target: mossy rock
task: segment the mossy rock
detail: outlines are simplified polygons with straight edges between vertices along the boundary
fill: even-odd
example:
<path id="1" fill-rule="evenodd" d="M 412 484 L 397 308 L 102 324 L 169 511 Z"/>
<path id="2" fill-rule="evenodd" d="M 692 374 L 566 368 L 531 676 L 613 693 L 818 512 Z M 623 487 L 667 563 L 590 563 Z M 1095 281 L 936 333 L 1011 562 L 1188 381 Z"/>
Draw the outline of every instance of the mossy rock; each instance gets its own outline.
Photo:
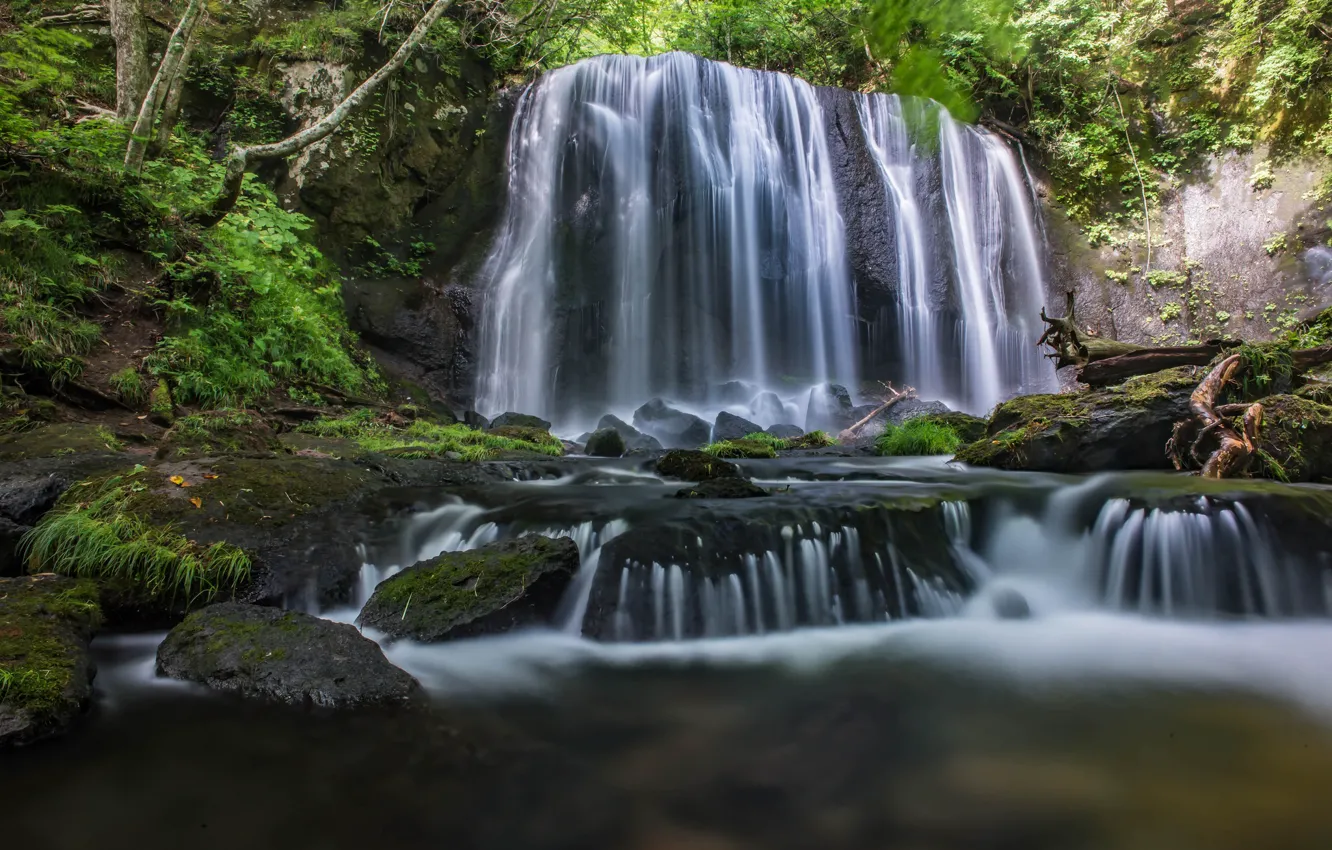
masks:
<path id="1" fill-rule="evenodd" d="M 1332 407 L 1295 395 L 1277 395 L 1259 399 L 1265 411 L 1257 445 L 1261 454 L 1250 463 L 1250 474 L 1292 482 L 1332 481 Z"/>
<path id="2" fill-rule="evenodd" d="M 772 443 L 746 439 L 725 440 L 708 446 L 707 453 L 719 458 L 756 459 L 774 458 L 778 455 Z"/>
<path id="3" fill-rule="evenodd" d="M 580 563 L 577 548 L 571 539 L 534 536 L 499 542 L 471 551 L 446 553 L 408 568 L 381 583 L 361 612 L 359 625 L 381 631 L 396 639 L 404 638 L 428 642 L 507 631 L 516 627 L 550 623 L 562 596 Z"/>
<path id="4" fill-rule="evenodd" d="M 538 447 L 552 449 L 551 453 L 558 455 L 563 455 L 563 443 L 547 430 L 539 428 L 513 425 L 489 428 L 488 433 L 496 436 L 533 443 Z"/>
<path id="5" fill-rule="evenodd" d="M 102 621 L 98 593 L 94 584 L 46 574 L 22 578 L 0 579 L 0 747 L 23 744 L 64 733 L 90 703 L 93 668 L 87 646 Z"/>
<path id="6" fill-rule="evenodd" d="M 1322 404 L 1332 404 L 1332 383 L 1315 380 L 1310 380 L 1297 390 L 1295 395 Z"/>
<path id="7" fill-rule="evenodd" d="M 537 416 L 511 412 L 499 414 L 490 424 L 490 431 L 495 432 L 505 428 L 523 428 L 538 431 L 549 431 L 553 424 Z"/>
<path id="8" fill-rule="evenodd" d="M 674 493 L 675 498 L 694 499 L 729 499 L 765 497 L 770 495 L 769 491 L 744 478 L 721 478 L 697 483 Z"/>
<path id="9" fill-rule="evenodd" d="M 424 696 L 417 680 L 389 662 L 377 644 L 360 634 L 355 627 L 291 611 L 234 603 L 220 603 L 193 613 L 169 633 L 157 651 L 158 674 L 203 684 L 212 689 L 268 701 L 332 708 L 377 705 L 406 705 Z"/>
<path id="10" fill-rule="evenodd" d="M 0 461 L 25 460 L 81 454 L 121 452 L 123 447 L 114 435 L 103 427 L 80 423 L 60 423 L 45 425 L 37 428 L 7 435 L 0 439 Z"/>
<path id="11" fill-rule="evenodd" d="M 1189 414 L 1188 398 L 1200 379 L 1191 367 L 1182 367 L 1129 380 L 1118 386 L 1094 391 L 1020 396 L 998 405 L 991 415 L 983 437 L 959 449 L 955 460 L 978 466 L 1071 473 L 1121 469 L 1172 469 L 1164 450 L 1175 423 Z"/>
<path id="12" fill-rule="evenodd" d="M 157 457 L 166 459 L 219 454 L 254 453 L 271 453 L 281 451 L 284 447 L 267 423 L 256 412 L 240 410 L 236 411 L 219 411 L 183 417 L 177 420 L 163 437 Z"/>
<path id="13" fill-rule="evenodd" d="M 686 481 L 702 482 L 715 479 L 740 477 L 739 468 L 734 464 L 704 452 L 695 450 L 677 449 L 668 452 L 658 460 L 655 467 L 658 474 L 664 476 Z"/>
<path id="14" fill-rule="evenodd" d="M 586 441 L 585 452 L 588 456 L 601 457 L 620 457 L 626 452 L 626 442 L 623 436 L 614 428 L 603 428 L 592 433 Z"/>
<path id="15" fill-rule="evenodd" d="M 980 439 L 985 435 L 987 424 L 986 420 L 960 412 L 950 412 L 950 413 L 926 415 L 918 418 L 925 421 L 947 427 L 954 431 L 963 443 L 970 443 Z"/>

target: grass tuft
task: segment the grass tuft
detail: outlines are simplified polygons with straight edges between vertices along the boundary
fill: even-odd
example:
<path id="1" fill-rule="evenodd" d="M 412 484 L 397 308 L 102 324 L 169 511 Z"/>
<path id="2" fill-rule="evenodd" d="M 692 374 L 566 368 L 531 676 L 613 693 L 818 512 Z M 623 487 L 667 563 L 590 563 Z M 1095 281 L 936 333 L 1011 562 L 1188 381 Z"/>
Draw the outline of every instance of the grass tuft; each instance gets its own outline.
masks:
<path id="1" fill-rule="evenodd" d="M 910 420 L 899 426 L 889 426 L 876 441 L 876 452 L 882 456 L 914 456 L 954 454 L 962 442 L 958 434 L 949 426 L 919 418 Z"/>
<path id="2" fill-rule="evenodd" d="M 304 426 L 298 430 L 320 436 L 350 439 L 366 450 L 381 453 L 391 452 L 401 457 L 418 458 L 438 457 L 448 452 L 457 452 L 463 460 L 478 461 L 491 459 L 506 451 L 526 451 L 555 456 L 563 455 L 563 444 L 548 432 L 527 428 L 507 428 L 492 432 L 483 432 L 458 424 L 442 425 L 418 419 L 405 425 L 394 424 L 387 416 L 376 416 L 372 409 L 362 408 L 342 417 L 324 417 Z"/>

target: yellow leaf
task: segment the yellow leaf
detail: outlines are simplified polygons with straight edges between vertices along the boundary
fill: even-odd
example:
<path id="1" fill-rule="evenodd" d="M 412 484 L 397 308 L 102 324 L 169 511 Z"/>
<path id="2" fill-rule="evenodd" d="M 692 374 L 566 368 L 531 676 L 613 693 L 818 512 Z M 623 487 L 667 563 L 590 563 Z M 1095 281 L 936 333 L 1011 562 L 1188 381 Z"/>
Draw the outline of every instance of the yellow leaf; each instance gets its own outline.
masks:
<path id="1" fill-rule="evenodd" d="M 189 500 L 192 505 L 196 508 L 201 508 L 201 498 L 195 497 Z"/>
<path id="2" fill-rule="evenodd" d="M 185 482 L 183 477 L 179 475 L 174 475 L 169 478 L 170 482 L 179 486 L 183 486 Z"/>
<path id="3" fill-rule="evenodd" d="M 208 480 L 213 480 L 219 477 L 216 473 L 204 473 L 202 477 Z"/>

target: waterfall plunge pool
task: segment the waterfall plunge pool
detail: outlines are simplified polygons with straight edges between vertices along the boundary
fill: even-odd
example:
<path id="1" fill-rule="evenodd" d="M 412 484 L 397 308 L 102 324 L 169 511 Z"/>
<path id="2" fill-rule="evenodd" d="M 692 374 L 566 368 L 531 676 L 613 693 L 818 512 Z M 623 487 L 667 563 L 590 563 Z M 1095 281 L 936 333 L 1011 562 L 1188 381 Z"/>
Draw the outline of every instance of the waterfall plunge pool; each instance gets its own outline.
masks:
<path id="1" fill-rule="evenodd" d="M 418 557 L 522 533 L 572 534 L 594 570 L 573 583 L 561 628 L 431 646 L 388 645 L 389 658 L 422 680 L 433 700 L 419 712 L 325 714 L 232 701 L 151 676 L 158 634 L 99 639 L 98 703 L 89 722 L 67 739 L 3 756 L 0 794 L 14 847 L 281 847 L 658 848 L 1332 847 L 1332 821 L 1322 797 L 1332 774 L 1332 622 L 1327 619 L 1325 528 L 1309 509 L 1327 497 L 1325 489 L 1219 484 L 1163 475 L 1114 474 L 1082 479 L 963 469 L 932 461 L 818 458 L 744 463 L 746 473 L 781 491 L 765 500 L 672 500 L 675 487 L 626 462 L 569 463 L 574 475 L 436 495 L 367 542 L 366 582 Z M 1032 616 L 1008 620 L 992 600 L 1006 592 L 1021 593 Z"/>

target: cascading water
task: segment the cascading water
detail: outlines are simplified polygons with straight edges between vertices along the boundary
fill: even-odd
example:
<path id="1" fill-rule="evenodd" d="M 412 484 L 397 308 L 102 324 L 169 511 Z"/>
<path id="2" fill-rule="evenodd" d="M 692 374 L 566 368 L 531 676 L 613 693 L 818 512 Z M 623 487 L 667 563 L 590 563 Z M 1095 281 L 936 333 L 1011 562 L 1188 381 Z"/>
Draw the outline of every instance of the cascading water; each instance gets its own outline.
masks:
<path id="1" fill-rule="evenodd" d="M 846 127 L 833 127 L 829 98 L 853 100 L 863 147 L 879 172 L 882 217 L 859 227 L 860 238 L 896 244 L 897 319 L 871 321 L 900 367 L 892 377 L 913 383 L 922 393 L 980 413 L 1013 391 L 1049 388 L 1053 372 L 1031 347 L 1030 323 L 1044 297 L 1040 252 L 1027 186 L 1012 153 L 997 137 L 955 121 L 934 103 L 819 89 L 785 75 L 745 70 L 677 53 L 654 57 L 603 56 L 552 72 L 522 94 L 509 141 L 509 204 L 482 274 L 485 291 L 477 406 L 487 413 L 521 409 L 561 421 L 632 407 L 656 395 L 700 403 L 713 402 L 720 383 L 739 380 L 769 390 L 833 380 L 854 387 L 859 370 L 881 371 L 875 343 L 858 351 L 857 280 L 851 271 L 846 218 L 867 213 L 850 205 L 834 147 L 845 144 Z"/>

